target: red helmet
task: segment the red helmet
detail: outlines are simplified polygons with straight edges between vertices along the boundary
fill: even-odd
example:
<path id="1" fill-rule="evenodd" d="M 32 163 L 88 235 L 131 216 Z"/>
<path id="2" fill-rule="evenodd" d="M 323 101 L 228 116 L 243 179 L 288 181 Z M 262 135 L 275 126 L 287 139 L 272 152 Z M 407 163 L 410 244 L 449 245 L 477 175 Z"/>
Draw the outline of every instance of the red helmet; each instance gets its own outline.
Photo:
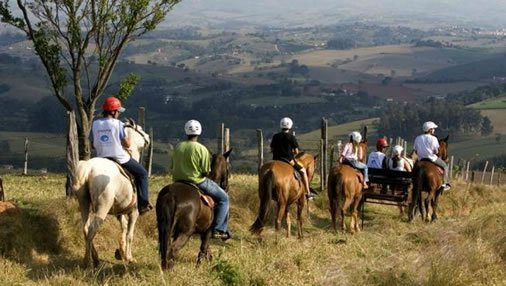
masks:
<path id="1" fill-rule="evenodd" d="M 386 139 L 382 138 L 381 138 L 377 140 L 376 146 L 381 147 L 388 147 L 388 144 Z"/>
<path id="2" fill-rule="evenodd" d="M 121 106 L 121 101 L 115 97 L 111 97 L 113 96 L 106 98 L 104 102 L 102 107 L 104 111 L 115 111 L 124 112 L 125 110 L 126 109 Z"/>

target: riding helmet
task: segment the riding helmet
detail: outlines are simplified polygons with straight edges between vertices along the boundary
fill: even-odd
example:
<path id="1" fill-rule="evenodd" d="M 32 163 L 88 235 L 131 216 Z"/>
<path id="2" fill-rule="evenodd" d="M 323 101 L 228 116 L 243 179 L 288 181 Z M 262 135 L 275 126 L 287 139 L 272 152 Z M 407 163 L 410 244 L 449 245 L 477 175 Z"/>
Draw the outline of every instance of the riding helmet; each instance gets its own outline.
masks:
<path id="1" fill-rule="evenodd" d="M 430 129 L 434 129 L 438 127 L 435 123 L 431 121 L 428 121 L 423 124 L 423 131 L 426 132 L 430 130 Z"/>
<path id="2" fill-rule="evenodd" d="M 202 131 L 202 128 L 200 122 L 196 120 L 189 120 L 185 125 L 184 127 L 186 135 L 200 135 Z"/>
<path id="3" fill-rule="evenodd" d="M 280 120 L 280 128 L 283 129 L 291 129 L 293 125 L 293 121 L 289 118 L 287 117 L 285 117 Z"/>
<path id="4" fill-rule="evenodd" d="M 121 102 L 118 98 L 112 96 L 107 98 L 106 98 L 104 102 L 102 107 L 104 111 L 115 111 L 124 112 L 125 110 L 126 109 L 122 107 Z"/>
<path id="5" fill-rule="evenodd" d="M 358 143 L 360 143 L 362 139 L 362 136 L 359 132 L 355 131 L 354 131 L 349 134 L 349 135 L 352 140 Z"/>

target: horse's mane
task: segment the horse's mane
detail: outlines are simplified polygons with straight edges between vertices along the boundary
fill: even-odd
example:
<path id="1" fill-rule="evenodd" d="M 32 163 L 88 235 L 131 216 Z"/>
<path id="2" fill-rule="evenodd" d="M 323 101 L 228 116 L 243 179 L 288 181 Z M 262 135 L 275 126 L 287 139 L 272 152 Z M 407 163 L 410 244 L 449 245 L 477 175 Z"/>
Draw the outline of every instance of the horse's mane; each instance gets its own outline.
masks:
<path id="1" fill-rule="evenodd" d="M 296 160 L 297 159 L 305 155 L 305 151 L 300 151 L 302 152 L 297 153 L 295 156 Z"/>

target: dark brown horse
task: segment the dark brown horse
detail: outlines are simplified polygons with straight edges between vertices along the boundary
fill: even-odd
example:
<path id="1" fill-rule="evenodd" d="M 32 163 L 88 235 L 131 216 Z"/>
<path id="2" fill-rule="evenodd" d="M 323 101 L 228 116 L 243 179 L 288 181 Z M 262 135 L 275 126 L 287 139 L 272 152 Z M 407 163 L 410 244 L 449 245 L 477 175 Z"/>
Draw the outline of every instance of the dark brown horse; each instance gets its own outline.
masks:
<path id="1" fill-rule="evenodd" d="M 274 199 L 277 203 L 277 212 L 275 226 L 277 232 L 280 228 L 282 220 L 286 215 L 287 229 L 287 237 L 289 237 L 291 230 L 291 223 L 289 215 L 289 206 L 296 202 L 297 204 L 298 237 L 302 239 L 302 213 L 305 203 L 305 188 L 301 180 L 297 179 L 294 172 L 298 172 L 289 164 L 282 161 L 269 161 L 260 167 L 259 176 L 259 192 L 260 204 L 257 218 L 250 228 L 250 232 L 261 237 L 270 207 L 271 200 Z M 309 182 L 310 184 L 315 172 L 317 156 L 302 152 L 296 154 L 296 159 L 303 165 L 306 170 Z"/>
<path id="2" fill-rule="evenodd" d="M 437 206 L 439 197 L 442 191 L 440 188 L 443 182 L 443 178 L 442 169 L 432 162 L 422 160 L 416 162 L 413 171 L 413 189 L 412 200 L 409 206 L 408 220 L 411 222 L 414 218 L 418 209 L 419 209 L 422 217 L 425 221 L 430 222 L 437 219 Z M 448 137 L 439 140 L 439 146 L 438 155 L 445 163 L 448 159 L 448 141 L 449 135 Z M 424 201 L 425 211 L 422 208 L 422 197 L 423 193 L 428 193 Z"/>
<path id="3" fill-rule="evenodd" d="M 209 249 L 209 242 L 212 231 L 211 227 L 214 217 L 213 209 L 204 202 L 201 198 L 201 194 L 197 186 L 182 182 L 176 182 L 163 188 L 158 195 L 156 205 L 156 211 L 162 270 L 173 268 L 178 251 L 187 243 L 192 234 L 196 233 L 200 235 L 201 243 L 197 261 L 198 265 L 203 258 L 210 260 L 212 258 Z M 216 181 L 216 178 L 223 178 L 228 176 L 229 172 L 227 159 L 231 150 L 221 155 L 213 155 L 210 174 L 215 182 L 220 184 L 221 181 Z M 228 186 L 223 184 L 220 186 L 226 190 Z M 228 183 L 227 178 L 222 181 Z"/>
<path id="4" fill-rule="evenodd" d="M 337 232 L 337 216 L 340 215 L 340 219 L 342 230 L 346 232 L 345 213 L 351 206 L 352 210 L 350 225 L 350 231 L 352 234 L 360 231 L 358 219 L 358 211 L 362 196 L 362 191 L 363 185 L 361 181 L 363 177 L 360 171 L 347 164 L 339 164 L 329 172 L 327 192 L 328 190 L 329 205 L 329 209 L 332 221 L 333 230 Z M 361 151 L 363 155 L 362 162 L 364 162 L 367 153 L 367 129 L 364 127 L 364 136 L 358 147 Z"/>

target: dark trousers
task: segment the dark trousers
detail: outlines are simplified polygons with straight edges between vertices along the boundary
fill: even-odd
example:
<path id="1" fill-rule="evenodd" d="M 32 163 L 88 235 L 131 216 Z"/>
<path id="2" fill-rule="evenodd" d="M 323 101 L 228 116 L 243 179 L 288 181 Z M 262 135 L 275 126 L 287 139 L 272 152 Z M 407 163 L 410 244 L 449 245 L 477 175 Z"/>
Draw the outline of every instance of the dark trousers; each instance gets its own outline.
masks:
<path id="1" fill-rule="evenodd" d="M 148 179 L 147 172 L 141 164 L 131 158 L 129 161 L 120 165 L 125 169 L 134 176 L 134 180 L 136 185 L 137 190 L 138 208 L 140 209 L 145 207 L 149 204 L 148 185 Z"/>

